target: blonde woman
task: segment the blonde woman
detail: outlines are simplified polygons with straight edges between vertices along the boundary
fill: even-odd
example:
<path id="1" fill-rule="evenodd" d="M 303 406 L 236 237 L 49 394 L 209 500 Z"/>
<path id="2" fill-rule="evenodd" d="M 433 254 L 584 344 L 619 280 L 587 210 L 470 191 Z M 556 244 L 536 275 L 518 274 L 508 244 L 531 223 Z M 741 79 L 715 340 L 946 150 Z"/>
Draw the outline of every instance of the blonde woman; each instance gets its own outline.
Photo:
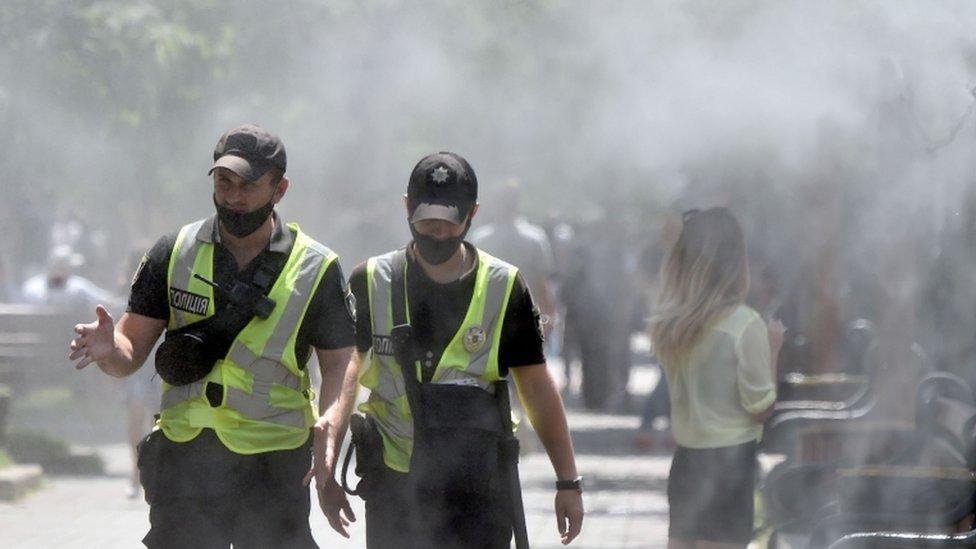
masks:
<path id="1" fill-rule="evenodd" d="M 669 522 L 669 545 L 670 549 L 745 547 L 752 538 L 754 481 L 757 442 L 775 399 L 775 359 L 782 343 L 784 329 L 779 320 L 766 324 L 757 312 L 744 304 L 749 284 L 746 247 L 741 226 L 726 208 L 714 208 L 703 211 L 694 210 L 684 213 L 681 232 L 661 267 L 661 288 L 651 326 L 651 338 L 667 379 L 671 404 L 672 429 L 677 445 L 668 482 Z"/>

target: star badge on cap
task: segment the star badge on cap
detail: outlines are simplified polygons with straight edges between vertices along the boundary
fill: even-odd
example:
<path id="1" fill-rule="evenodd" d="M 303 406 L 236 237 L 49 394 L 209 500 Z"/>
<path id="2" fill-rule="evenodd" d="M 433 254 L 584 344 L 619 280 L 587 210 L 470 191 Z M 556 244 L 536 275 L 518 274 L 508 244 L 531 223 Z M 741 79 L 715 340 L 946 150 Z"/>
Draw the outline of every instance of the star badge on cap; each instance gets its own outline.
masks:
<path id="1" fill-rule="evenodd" d="M 449 172 L 443 165 L 433 170 L 431 176 L 435 184 L 441 185 L 447 181 L 449 177 Z"/>

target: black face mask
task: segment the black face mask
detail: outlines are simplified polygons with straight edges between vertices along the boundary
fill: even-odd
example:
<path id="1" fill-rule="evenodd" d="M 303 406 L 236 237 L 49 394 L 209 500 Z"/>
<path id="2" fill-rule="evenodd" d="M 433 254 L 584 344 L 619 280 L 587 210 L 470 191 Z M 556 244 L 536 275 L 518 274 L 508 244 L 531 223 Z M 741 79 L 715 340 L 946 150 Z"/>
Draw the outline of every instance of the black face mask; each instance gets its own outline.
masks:
<path id="1" fill-rule="evenodd" d="M 251 212 L 242 213 L 236 212 L 217 203 L 216 197 L 214 197 L 214 203 L 220 223 L 228 232 L 236 237 L 241 238 L 245 237 L 253 233 L 262 226 L 271 214 L 274 207 L 274 203 L 273 198 L 265 205 Z"/>
<path id="2" fill-rule="evenodd" d="M 458 236 L 445 239 L 436 239 L 431 236 L 418 233 L 413 224 L 410 224 L 410 229 L 417 251 L 425 261 L 433 265 L 438 265 L 443 263 L 450 259 L 457 251 L 460 247 L 465 236 L 470 228 L 471 222 L 470 217 L 466 222 L 464 231 Z"/>

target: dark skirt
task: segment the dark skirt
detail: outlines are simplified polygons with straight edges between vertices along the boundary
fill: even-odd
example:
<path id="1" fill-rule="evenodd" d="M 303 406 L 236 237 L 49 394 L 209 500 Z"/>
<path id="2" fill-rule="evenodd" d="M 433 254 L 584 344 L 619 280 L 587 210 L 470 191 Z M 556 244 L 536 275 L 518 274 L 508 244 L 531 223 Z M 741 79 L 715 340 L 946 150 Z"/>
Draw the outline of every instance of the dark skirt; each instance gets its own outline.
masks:
<path id="1" fill-rule="evenodd" d="M 752 539 L 753 529 L 757 442 L 753 441 L 741 445 L 705 449 L 677 448 L 670 469 L 667 492 L 669 507 L 669 538 L 746 544 Z"/>

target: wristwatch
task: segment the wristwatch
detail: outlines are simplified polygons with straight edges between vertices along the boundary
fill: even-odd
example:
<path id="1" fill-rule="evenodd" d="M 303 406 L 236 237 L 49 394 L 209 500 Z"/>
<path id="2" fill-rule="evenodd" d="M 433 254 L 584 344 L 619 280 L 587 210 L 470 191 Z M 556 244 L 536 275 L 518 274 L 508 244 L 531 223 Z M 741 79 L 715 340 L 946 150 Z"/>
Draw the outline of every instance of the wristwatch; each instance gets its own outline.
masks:
<path id="1" fill-rule="evenodd" d="M 556 490 L 574 490 L 582 494 L 583 488 L 583 476 L 579 476 L 574 479 L 570 480 L 557 480 L 555 483 Z"/>

